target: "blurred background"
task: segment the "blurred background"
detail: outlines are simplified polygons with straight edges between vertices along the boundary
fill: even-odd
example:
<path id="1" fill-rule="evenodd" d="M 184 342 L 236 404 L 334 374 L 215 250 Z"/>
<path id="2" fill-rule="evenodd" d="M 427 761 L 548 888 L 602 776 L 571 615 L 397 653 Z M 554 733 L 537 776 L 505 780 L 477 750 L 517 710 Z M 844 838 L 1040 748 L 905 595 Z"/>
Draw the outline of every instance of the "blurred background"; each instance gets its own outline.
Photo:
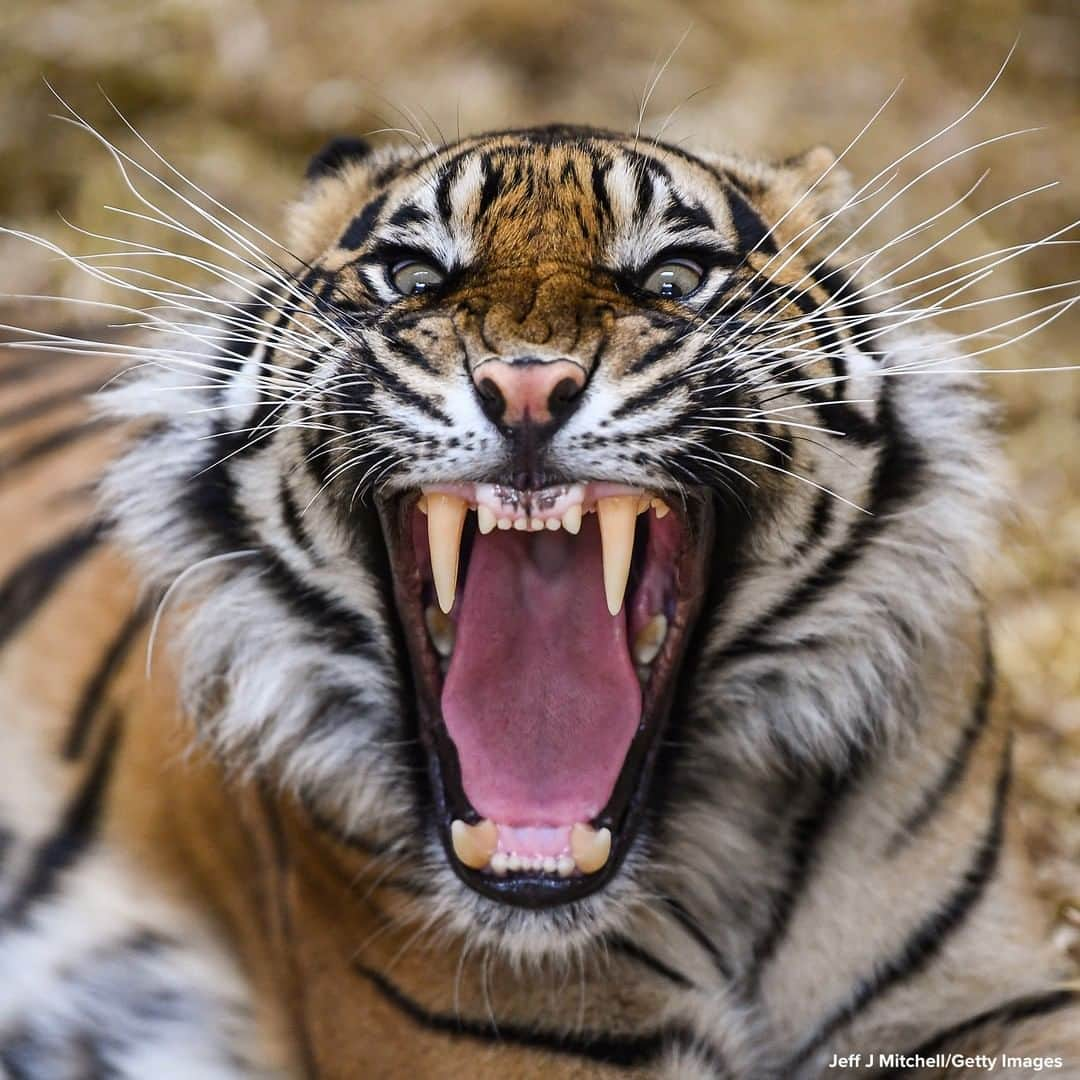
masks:
<path id="1" fill-rule="evenodd" d="M 889 253 L 891 266 L 968 221 L 968 226 L 917 263 L 917 274 L 1045 236 L 1080 217 L 1075 169 L 1080 125 L 1080 9 L 1073 0 L 935 0 L 801 3 L 796 0 L 636 2 L 537 0 L 68 0 L 4 0 L 0 14 L 0 224 L 33 231 L 80 253 L 96 244 L 66 227 L 57 214 L 91 231 L 142 238 L 140 223 L 106 210 L 107 205 L 132 205 L 108 156 L 86 133 L 52 118 L 60 110 L 42 78 L 109 138 L 133 145 L 101 91 L 159 151 L 223 203 L 274 235 L 310 154 L 332 135 L 378 133 L 372 139 L 449 139 L 478 130 L 562 120 L 633 129 L 650 85 L 642 130 L 670 141 L 780 158 L 822 141 L 843 150 L 902 80 L 896 98 L 844 159 L 859 184 L 959 116 L 986 90 L 1013 43 L 1019 44 L 998 85 L 968 120 L 904 163 L 891 191 L 952 154 L 1021 128 L 1043 129 L 981 147 L 926 175 L 859 237 L 860 246 L 881 244 L 959 199 L 989 170 L 980 186 L 915 243 Z M 1055 907 L 1070 895 L 1078 906 L 1056 907 L 1059 920 L 1080 919 L 1080 375 L 1062 372 L 989 376 L 986 390 L 999 401 L 1008 465 L 1001 479 L 1015 502 L 1000 553 L 985 574 L 1002 677 L 998 700 L 1017 720 L 1022 809 L 1044 894 Z M 110 300 L 104 289 L 60 259 L 8 236 L 0 236 L 0 281 L 5 323 L 68 326 L 87 318 L 75 307 L 13 301 L 9 295 L 35 293 Z M 1003 264 L 969 298 L 997 296 L 1074 281 L 1074 286 L 974 308 L 949 325 L 982 330 L 1075 293 L 1080 263 L 1073 247 L 1058 245 Z M 1069 311 L 1037 334 L 979 358 L 996 369 L 1080 364 L 1077 312 Z M 1010 196 L 1057 180 L 1061 184 L 976 221 L 976 215 Z M 978 343 L 1001 342 L 1035 324 L 1031 320 L 1003 327 Z"/>

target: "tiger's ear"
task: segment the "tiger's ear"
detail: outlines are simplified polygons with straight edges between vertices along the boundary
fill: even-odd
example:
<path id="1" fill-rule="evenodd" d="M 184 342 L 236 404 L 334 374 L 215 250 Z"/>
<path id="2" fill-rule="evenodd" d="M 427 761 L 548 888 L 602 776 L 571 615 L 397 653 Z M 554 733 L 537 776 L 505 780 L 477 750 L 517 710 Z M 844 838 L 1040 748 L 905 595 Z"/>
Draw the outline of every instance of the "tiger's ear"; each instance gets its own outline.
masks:
<path id="1" fill-rule="evenodd" d="M 826 145 L 817 145 L 780 163 L 779 170 L 797 199 L 804 196 L 816 218 L 820 218 L 839 210 L 852 197 L 853 183 L 850 173 L 838 163 L 837 155 Z"/>
<path id="2" fill-rule="evenodd" d="M 328 249 L 346 226 L 350 218 L 370 195 L 373 169 L 380 156 L 367 142 L 357 138 L 343 137 L 331 141 L 311 159 L 305 173 L 304 184 L 299 197 L 290 205 L 287 215 L 287 229 L 289 249 L 304 261 L 311 262 Z"/>
<path id="3" fill-rule="evenodd" d="M 309 181 L 315 180 L 338 173 L 349 163 L 362 161 L 372 153 L 371 145 L 362 139 L 351 137 L 338 137 L 326 144 L 310 161 L 305 172 L 305 179 Z"/>

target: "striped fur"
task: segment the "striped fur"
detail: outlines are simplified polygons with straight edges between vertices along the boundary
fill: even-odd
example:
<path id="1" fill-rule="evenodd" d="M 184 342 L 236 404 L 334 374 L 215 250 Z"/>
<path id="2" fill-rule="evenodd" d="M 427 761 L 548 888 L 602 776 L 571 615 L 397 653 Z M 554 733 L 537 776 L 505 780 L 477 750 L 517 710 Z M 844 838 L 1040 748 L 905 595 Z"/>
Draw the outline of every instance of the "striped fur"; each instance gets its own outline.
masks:
<path id="1" fill-rule="evenodd" d="M 120 373 L 88 417 L 81 398 L 117 373 L 110 358 L 6 360 L 0 370 L 0 510 L 9 544 L 0 573 L 0 694 L 6 751 L 0 763 L 0 1061 L 13 1077 L 363 1075 L 812 1077 L 845 1074 L 833 1056 L 876 1050 L 1061 1056 L 1060 1075 L 1080 1075 L 1080 1004 L 1032 899 L 1009 802 L 1010 734 L 993 709 L 993 659 L 972 565 L 992 547 L 997 502 L 987 413 L 956 343 L 861 303 L 816 228 L 852 201 L 824 150 L 772 166 L 579 129 L 557 128 L 479 137 L 427 152 L 338 145 L 315 164 L 290 220 L 296 272 L 279 271 L 218 313 L 210 341 L 173 336 L 174 363 Z M 706 603 L 653 780 L 645 823 L 618 875 L 600 894 L 546 911 L 505 907 L 472 891 L 451 871 L 435 829 L 374 498 L 434 482 L 487 479 L 506 454 L 467 379 L 479 354 L 521 347 L 574 355 L 591 374 L 585 401 L 553 439 L 549 467 L 570 475 L 712 494 L 719 522 Z M 715 269 L 687 304 L 644 298 L 627 284 L 664 249 L 712 251 Z M 395 298 L 382 265 L 388 249 L 427 252 L 456 276 L 445 304 Z M 868 1075 L 969 1075 L 880 1069 Z"/>

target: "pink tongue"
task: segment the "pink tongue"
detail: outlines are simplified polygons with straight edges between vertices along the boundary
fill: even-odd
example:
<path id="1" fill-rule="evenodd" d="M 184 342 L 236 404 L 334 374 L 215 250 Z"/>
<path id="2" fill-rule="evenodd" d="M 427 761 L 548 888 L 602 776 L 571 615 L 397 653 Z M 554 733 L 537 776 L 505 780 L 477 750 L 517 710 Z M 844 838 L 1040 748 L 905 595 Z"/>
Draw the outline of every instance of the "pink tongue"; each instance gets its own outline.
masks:
<path id="1" fill-rule="evenodd" d="M 627 648 L 625 615 L 610 616 L 605 602 L 599 529 L 595 515 L 588 515 L 577 537 L 563 531 L 538 533 L 499 531 L 475 537 L 464 591 L 453 612 L 457 625 L 456 643 L 442 695 L 443 719 L 459 754 L 464 791 L 477 813 L 508 826 L 566 825 L 593 818 L 608 801 L 641 717 L 641 691 Z"/>

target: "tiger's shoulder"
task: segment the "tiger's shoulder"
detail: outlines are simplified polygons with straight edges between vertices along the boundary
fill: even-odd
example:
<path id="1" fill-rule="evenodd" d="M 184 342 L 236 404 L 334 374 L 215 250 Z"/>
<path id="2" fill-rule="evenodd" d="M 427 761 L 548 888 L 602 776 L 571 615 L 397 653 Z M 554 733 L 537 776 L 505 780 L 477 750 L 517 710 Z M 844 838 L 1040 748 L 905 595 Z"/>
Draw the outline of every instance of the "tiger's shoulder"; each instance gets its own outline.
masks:
<path id="1" fill-rule="evenodd" d="M 149 682 L 144 676 L 152 613 L 124 559 L 111 544 L 95 491 L 100 472 L 125 441 L 119 424 L 92 411 L 88 397 L 117 375 L 115 358 L 0 351 L 0 554 L 0 968 L 0 1072 L 11 1077 L 261 1077 L 282 1074 L 271 1021 L 260 1015 L 245 974 L 224 944 L 226 911 L 214 911 L 195 892 L 200 873 L 213 874 L 213 848 L 180 850 L 177 843 L 183 807 L 173 799 L 147 797 L 163 785 L 198 788 L 199 765 L 174 736 L 175 761 L 150 761 L 142 734 L 148 727 L 177 724 L 176 698 L 164 657 Z"/>

